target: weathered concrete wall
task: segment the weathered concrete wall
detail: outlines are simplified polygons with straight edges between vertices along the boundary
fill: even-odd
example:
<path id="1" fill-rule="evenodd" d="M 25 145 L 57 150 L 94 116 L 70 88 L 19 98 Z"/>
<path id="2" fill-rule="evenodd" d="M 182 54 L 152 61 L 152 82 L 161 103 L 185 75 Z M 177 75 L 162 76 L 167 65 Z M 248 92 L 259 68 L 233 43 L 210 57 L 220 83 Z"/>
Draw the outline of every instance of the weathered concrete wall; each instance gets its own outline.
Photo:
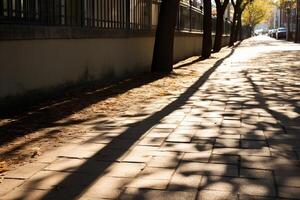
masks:
<path id="1" fill-rule="evenodd" d="M 50 89 L 62 85 L 76 82 L 82 80 L 108 80 L 124 77 L 133 74 L 150 71 L 154 42 L 154 36 L 141 36 L 139 37 L 113 38 L 81 39 L 56 39 L 34 40 L 16 40 L 0 41 L 0 58 L 1 62 L 0 75 L 0 99 L 9 96 L 16 96 L 26 94 L 28 91 Z M 201 51 L 202 38 L 201 34 L 194 34 L 190 35 L 186 34 L 178 33 L 175 38 L 174 55 L 174 62 L 181 60 L 190 56 L 199 55 Z"/>

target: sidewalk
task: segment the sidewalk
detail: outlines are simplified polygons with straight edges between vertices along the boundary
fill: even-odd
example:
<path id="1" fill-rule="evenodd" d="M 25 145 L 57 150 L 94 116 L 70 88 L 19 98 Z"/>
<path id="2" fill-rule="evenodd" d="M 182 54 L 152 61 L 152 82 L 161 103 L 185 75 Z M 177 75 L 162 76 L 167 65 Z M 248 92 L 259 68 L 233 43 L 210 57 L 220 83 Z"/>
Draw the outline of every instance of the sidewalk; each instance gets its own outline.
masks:
<path id="1" fill-rule="evenodd" d="M 95 115 L 94 120 L 84 121 L 75 126 L 82 131 L 76 137 L 63 145 L 40 155 L 37 160 L 6 173 L 0 185 L 0 199 L 92 199 L 163 199 L 233 200 L 266 199 L 300 199 L 300 103 L 300 45 L 271 39 L 264 37 L 256 37 L 245 41 L 234 50 L 228 49 L 223 50 L 223 59 L 214 59 L 181 67 L 192 69 L 199 79 L 194 81 L 192 74 L 184 74 L 191 77 L 189 81 L 179 83 L 178 89 L 162 93 L 155 101 L 144 102 L 132 100 L 135 105 L 126 105 L 130 109 L 114 117 L 103 117 Z M 157 88 L 165 86 L 161 84 Z"/>

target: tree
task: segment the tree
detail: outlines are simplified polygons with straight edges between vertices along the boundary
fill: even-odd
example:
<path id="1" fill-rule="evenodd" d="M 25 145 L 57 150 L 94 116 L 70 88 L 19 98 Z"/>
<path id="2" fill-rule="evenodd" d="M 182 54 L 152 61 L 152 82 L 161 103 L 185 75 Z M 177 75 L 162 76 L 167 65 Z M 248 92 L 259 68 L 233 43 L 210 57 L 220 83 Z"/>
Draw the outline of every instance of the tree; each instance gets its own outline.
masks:
<path id="1" fill-rule="evenodd" d="M 152 69 L 151 67 L 152 72 L 158 71 L 160 72 L 164 72 L 168 73 L 172 71 L 173 67 L 173 58 L 174 38 L 174 34 L 175 28 L 178 9 L 180 0 L 163 0 L 161 4 L 155 40 L 152 64 Z"/>
<path id="2" fill-rule="evenodd" d="M 214 48 L 213 48 L 215 52 L 219 52 L 221 50 L 222 46 L 222 39 L 224 31 L 224 14 L 228 5 L 229 1 L 230 0 L 223 0 L 223 2 L 222 4 L 221 0 L 215 0 L 217 12 L 217 13 L 216 32 L 214 46 Z"/>
<path id="3" fill-rule="evenodd" d="M 239 40 L 240 40 L 244 39 L 242 37 L 242 15 L 245 9 L 246 9 L 249 4 L 253 2 L 253 0 L 243 0 L 242 2 L 238 13 L 237 26 L 235 34 L 235 42 Z"/>
<path id="4" fill-rule="evenodd" d="M 211 18 L 212 12 L 212 5 L 210 0 L 206 0 L 203 2 L 204 8 L 203 27 L 203 33 L 202 52 L 202 58 L 204 58 L 205 59 L 210 57 L 212 48 L 212 16 Z"/>
<path id="5" fill-rule="evenodd" d="M 273 4 L 271 0 L 255 0 L 253 3 L 249 4 L 243 13 L 242 18 L 243 23 L 248 26 L 251 27 L 251 32 L 253 32 L 256 25 L 266 22 L 272 14 Z"/>
<path id="6" fill-rule="evenodd" d="M 254 0 L 231 0 L 231 2 L 233 6 L 234 10 L 232 26 L 231 25 L 231 30 L 229 46 L 233 46 L 236 41 L 238 40 L 238 36 L 240 35 L 240 40 L 241 38 L 242 21 L 241 18 L 242 14 L 248 4 Z"/>
<path id="7" fill-rule="evenodd" d="M 231 29 L 230 39 L 229 46 L 233 46 L 235 41 L 235 36 L 237 27 L 236 23 L 237 24 L 238 15 L 240 6 L 241 6 L 242 0 L 231 0 L 232 6 L 233 4 L 234 11 L 233 18 L 232 22 Z"/>

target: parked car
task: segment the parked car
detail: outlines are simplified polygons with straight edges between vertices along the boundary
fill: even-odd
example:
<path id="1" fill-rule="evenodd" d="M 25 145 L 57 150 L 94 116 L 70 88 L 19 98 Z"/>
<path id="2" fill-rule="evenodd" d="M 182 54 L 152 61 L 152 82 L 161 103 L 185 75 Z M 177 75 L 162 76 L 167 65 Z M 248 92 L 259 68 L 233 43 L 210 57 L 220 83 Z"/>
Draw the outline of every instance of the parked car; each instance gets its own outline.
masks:
<path id="1" fill-rule="evenodd" d="M 277 29 L 270 29 L 268 32 L 269 37 L 277 38 L 276 37 L 276 33 Z"/>
<path id="2" fill-rule="evenodd" d="M 268 36 L 271 37 L 272 37 L 272 35 L 273 29 L 269 29 L 271 30 L 268 30 Z"/>
<path id="3" fill-rule="evenodd" d="M 286 28 L 282 27 L 281 27 L 277 29 L 276 34 L 276 39 L 279 39 L 286 38 L 287 31 Z"/>

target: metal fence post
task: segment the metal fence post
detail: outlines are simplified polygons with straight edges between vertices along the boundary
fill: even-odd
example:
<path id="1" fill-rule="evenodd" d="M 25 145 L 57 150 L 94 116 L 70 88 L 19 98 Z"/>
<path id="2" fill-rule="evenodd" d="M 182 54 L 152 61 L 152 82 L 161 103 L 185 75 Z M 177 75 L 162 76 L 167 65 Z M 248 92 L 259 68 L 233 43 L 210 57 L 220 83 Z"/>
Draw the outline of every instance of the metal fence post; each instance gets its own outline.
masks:
<path id="1" fill-rule="evenodd" d="M 153 0 L 148 0 L 148 4 L 149 8 L 148 7 L 149 11 L 149 22 L 148 20 L 149 26 L 149 30 L 152 30 L 152 10 Z"/>
<path id="2" fill-rule="evenodd" d="M 84 4 L 84 0 L 81 0 L 80 3 L 80 20 L 81 22 L 80 23 L 81 27 L 84 27 L 85 17 Z"/>
<path id="3" fill-rule="evenodd" d="M 192 0 L 189 1 L 190 6 L 189 4 L 190 8 L 189 10 L 190 12 L 190 17 L 189 15 L 190 24 L 189 22 L 190 28 L 190 33 L 192 30 Z"/>
<path id="4" fill-rule="evenodd" d="M 126 10 L 126 29 L 129 30 L 130 30 L 130 14 L 131 16 L 130 9 L 130 0 L 126 0 L 126 6 L 125 4 Z"/>

